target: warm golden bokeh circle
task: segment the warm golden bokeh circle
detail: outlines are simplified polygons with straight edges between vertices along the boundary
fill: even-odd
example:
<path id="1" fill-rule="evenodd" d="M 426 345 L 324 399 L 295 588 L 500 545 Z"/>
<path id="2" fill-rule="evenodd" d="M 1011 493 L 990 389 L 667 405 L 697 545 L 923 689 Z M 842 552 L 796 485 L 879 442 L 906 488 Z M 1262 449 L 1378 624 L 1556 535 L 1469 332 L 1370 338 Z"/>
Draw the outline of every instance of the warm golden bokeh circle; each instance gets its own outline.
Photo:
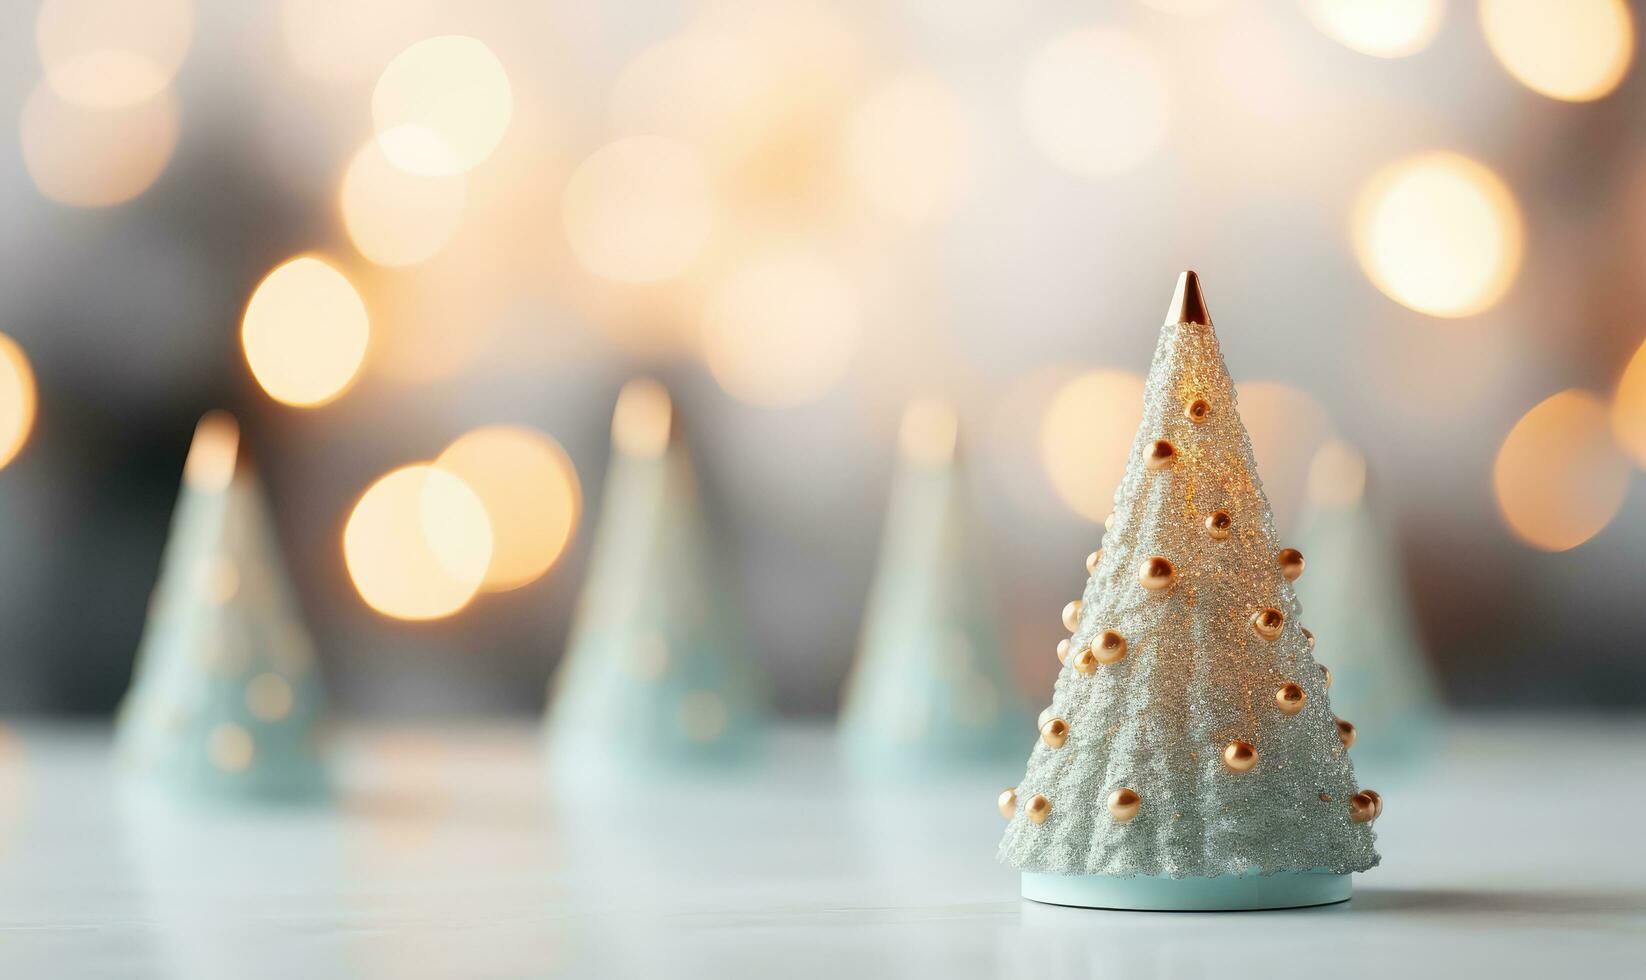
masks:
<path id="1" fill-rule="evenodd" d="M 377 137 L 387 157 L 396 167 L 418 175 L 445 176 L 462 173 L 482 163 L 500 143 L 513 114 L 513 94 L 509 79 L 498 57 L 482 42 L 469 36 L 446 35 L 418 41 L 397 55 L 383 71 L 372 94 L 372 113 Z"/>
<path id="2" fill-rule="evenodd" d="M 681 34 L 661 41 L 641 51 L 619 74 L 611 95 L 611 119 L 615 131 L 628 135 L 659 134 L 686 140 L 714 154 L 717 163 L 746 152 L 759 131 L 768 125 L 774 98 L 773 81 L 780 73 L 759 45 L 733 33 L 704 31 Z"/>
<path id="3" fill-rule="evenodd" d="M 1349 48 L 1375 57 L 1396 58 L 1414 54 L 1428 46 L 1438 32 L 1444 18 L 1445 9 L 1443 0 L 1303 0 L 1303 9 L 1315 26 L 1328 36 Z"/>
<path id="4" fill-rule="evenodd" d="M 35 40 L 47 84 L 66 102 L 89 108 L 110 109 L 149 101 L 169 85 L 187 53 L 193 33 L 194 18 L 191 0 L 43 0 L 37 13 Z"/>
<path id="5" fill-rule="evenodd" d="M 709 297 L 703 317 L 704 356 L 712 373 L 724 391 L 743 401 L 764 406 L 795 405 L 815 400 L 839 382 L 857 351 L 861 330 L 859 303 L 856 287 L 829 263 L 804 251 L 773 252 L 738 268 L 717 285 Z"/>
<path id="6" fill-rule="evenodd" d="M 1643 342 L 1631 359 L 1618 383 L 1611 407 L 1611 425 L 1615 438 L 1641 468 L 1646 468 L 1646 342 Z"/>
<path id="7" fill-rule="evenodd" d="M 466 188 L 462 176 L 427 176 L 408 172 L 392 165 L 376 139 L 368 140 L 356 153 L 345 174 L 339 194 L 340 208 L 348 235 L 363 256 L 379 265 L 398 266 L 422 263 L 439 253 L 451 240 L 463 218 Z"/>
<path id="8" fill-rule="evenodd" d="M 1278 530 L 1284 534 L 1294 528 L 1301 515 L 1311 466 L 1318 451 L 1333 435 L 1334 427 L 1328 414 L 1319 401 L 1300 389 L 1277 382 L 1254 381 L 1237 384 L 1238 411 L 1249 437 L 1258 472 Z"/>
<path id="9" fill-rule="evenodd" d="M 1436 151 L 1399 160 L 1376 173 L 1361 191 L 1351 220 L 1356 258 L 1367 276 L 1386 295 L 1409 308 L 1438 317 L 1467 317 L 1492 308 L 1502 297 L 1518 275 L 1523 251 L 1523 224 L 1519 206 L 1507 185 L 1496 173 L 1476 161 L 1454 152 Z"/>
<path id="10" fill-rule="evenodd" d="M 457 476 L 478 495 L 488 515 L 494 538 L 493 552 L 482 586 L 486 591 L 504 591 L 521 587 L 541 577 L 561 557 L 577 526 L 581 505 L 581 491 L 574 465 L 560 444 L 544 433 L 523 426 L 493 425 L 476 429 L 455 440 L 437 459 L 434 465 Z"/>
<path id="11" fill-rule="evenodd" d="M 894 78 L 871 93 L 853 117 L 846 141 L 846 163 L 858 192 L 879 210 L 906 221 L 917 222 L 941 218 L 957 209 L 971 189 L 975 178 L 975 139 L 972 123 L 958 94 L 935 77 L 911 73 Z"/>
<path id="12" fill-rule="evenodd" d="M 430 31 L 435 18 L 435 0 L 280 0 L 280 21 L 285 48 L 294 67 L 307 77 L 327 82 L 336 82 L 368 78 L 381 72 L 395 54 Z"/>
<path id="13" fill-rule="evenodd" d="M 337 398 L 353 383 L 366 353 L 370 330 L 366 309 L 358 293 L 346 277 L 329 263 L 315 256 L 299 256 L 277 267 L 259 284 L 249 300 L 242 323 L 241 339 L 247 362 L 258 383 L 273 399 L 292 406 L 315 407 Z"/>
<path id="14" fill-rule="evenodd" d="M 708 175 L 696 149 L 682 142 L 662 136 L 636 136 L 618 140 L 595 151 L 576 169 L 565 186 L 562 211 L 568 241 L 577 260 L 594 275 L 618 283 L 650 283 L 674 278 L 684 272 L 707 245 L 714 222 L 714 204 Z"/>
<path id="15" fill-rule="evenodd" d="M 405 620 L 426 620 L 449 616 L 466 606 L 484 583 L 493 552 L 493 533 L 484 503 L 462 479 L 443 469 L 418 463 L 390 472 L 367 489 L 349 514 L 343 537 L 344 558 L 351 579 L 365 603 L 384 615 Z"/>
<path id="16" fill-rule="evenodd" d="M 18 123 L 24 165 L 42 195 L 63 204 L 87 208 L 106 207 L 129 201 L 148 189 L 163 172 L 177 146 L 180 124 L 176 96 L 167 88 L 144 102 L 109 108 L 85 107 L 65 101 L 45 82 L 38 84 L 25 102 Z"/>
<path id="17" fill-rule="evenodd" d="M 1321 509 L 1346 509 L 1357 505 L 1363 500 L 1367 478 L 1367 467 L 1365 458 L 1359 450 L 1343 441 L 1332 438 L 1315 452 L 1309 466 L 1307 481 L 1307 500 L 1311 507 Z"/>
<path id="18" fill-rule="evenodd" d="M 37 389 L 32 368 L 22 348 L 10 337 L 0 333 L 0 468 L 4 467 L 20 453 L 30 435 L 37 410 Z"/>
<path id="19" fill-rule="evenodd" d="M 1135 435 L 1141 423 L 1144 381 L 1140 376 L 1123 371 L 1098 370 L 1082 373 L 1062 385 L 1041 417 L 1039 438 L 1040 458 L 1056 494 L 1069 508 L 1094 523 L 1101 523 L 1113 508 L 1115 491 L 1124 474 Z"/>
<path id="20" fill-rule="evenodd" d="M 1634 21 L 1627 4 L 1621 0 L 1479 0 L 1480 21 L 1490 50 L 1513 77 L 1534 91 L 1554 99 L 1582 102 L 1602 98 L 1617 88 L 1629 69 L 1635 49 Z"/>
<path id="21" fill-rule="evenodd" d="M 1499 451 L 1492 471 L 1498 509 L 1512 532 L 1527 544 L 1546 551 L 1563 551 L 1579 546 L 1604 529 L 1616 515 L 1627 491 L 1630 463 L 1612 439 L 1608 408 L 1593 394 L 1573 388 L 1553 395 L 1527 412 L 1509 432 Z"/>
<path id="22" fill-rule="evenodd" d="M 1169 118 L 1169 102 L 1165 69 L 1153 53 L 1138 37 L 1107 27 L 1078 30 L 1053 39 L 1035 54 L 1026 69 L 1021 91 L 1021 110 L 1028 130 L 1037 147 L 1060 168 L 1084 177 L 1109 177 L 1134 169 L 1150 158 L 1165 140 Z"/>

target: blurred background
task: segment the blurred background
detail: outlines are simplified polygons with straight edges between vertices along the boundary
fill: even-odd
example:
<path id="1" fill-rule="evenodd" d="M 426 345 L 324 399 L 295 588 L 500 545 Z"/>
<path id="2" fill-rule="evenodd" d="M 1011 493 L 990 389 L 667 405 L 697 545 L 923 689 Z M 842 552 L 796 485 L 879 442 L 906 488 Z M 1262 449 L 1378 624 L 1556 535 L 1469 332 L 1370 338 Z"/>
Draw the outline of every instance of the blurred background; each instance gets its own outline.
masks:
<path id="1" fill-rule="evenodd" d="M 0 711 L 105 714 L 126 687 L 194 423 L 212 407 L 234 412 L 271 498 L 285 555 L 337 703 L 350 715 L 406 717 L 538 712 L 568 631 L 608 460 L 611 411 L 624 381 L 649 374 L 673 392 L 779 710 L 797 716 L 832 714 L 856 643 L 904 407 L 914 398 L 947 398 L 958 410 L 1014 670 L 1038 701 L 1057 671 L 1058 609 L 1078 591 L 1080 558 L 1095 547 L 1140 414 L 1142 379 L 1178 271 L 1200 271 L 1283 538 L 1300 527 L 1326 462 L 1360 459 L 1447 702 L 1468 708 L 1629 709 L 1645 704 L 1646 329 L 1636 294 L 1646 266 L 1646 85 L 1635 65 L 1639 11 L 1622 2 L 1117 0 L 1095 3 L 994 0 L 462 3 L 451 0 L 287 0 L 258 4 L 49 0 L 0 5 L 0 429 Z M 437 458 L 476 492 L 495 533 L 491 559 L 467 579 L 429 560 L 429 545 L 363 495 L 386 473 Z M 378 609 L 366 600 L 385 567 L 427 577 L 416 603 Z M 350 518 L 378 530 L 344 560 Z"/>

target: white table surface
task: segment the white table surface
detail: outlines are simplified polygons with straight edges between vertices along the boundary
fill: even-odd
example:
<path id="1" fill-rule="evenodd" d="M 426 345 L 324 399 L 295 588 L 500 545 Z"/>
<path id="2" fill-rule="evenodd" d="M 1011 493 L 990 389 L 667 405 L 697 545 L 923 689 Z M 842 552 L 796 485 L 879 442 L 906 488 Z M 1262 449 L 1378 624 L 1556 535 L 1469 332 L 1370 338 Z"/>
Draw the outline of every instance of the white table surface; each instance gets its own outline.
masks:
<path id="1" fill-rule="evenodd" d="M 1036 905 L 1017 898 L 1017 874 L 993 861 L 1001 823 L 992 799 L 1011 774 L 903 790 L 853 787 L 837 773 L 822 729 L 782 730 L 762 771 L 745 779 L 626 801 L 621 793 L 556 787 L 544 772 L 531 726 L 349 729 L 338 741 L 339 799 L 334 807 L 185 810 L 126 792 L 111 776 L 105 729 L 47 726 L 0 727 L 0 978 L 639 977 L 1477 977 L 1646 977 L 1646 722 L 1500 721 L 1454 724 L 1443 751 L 1404 782 L 1381 785 L 1388 811 L 1378 824 L 1384 866 L 1358 877 L 1352 903 L 1307 911 L 1219 914 L 1097 912 Z"/>

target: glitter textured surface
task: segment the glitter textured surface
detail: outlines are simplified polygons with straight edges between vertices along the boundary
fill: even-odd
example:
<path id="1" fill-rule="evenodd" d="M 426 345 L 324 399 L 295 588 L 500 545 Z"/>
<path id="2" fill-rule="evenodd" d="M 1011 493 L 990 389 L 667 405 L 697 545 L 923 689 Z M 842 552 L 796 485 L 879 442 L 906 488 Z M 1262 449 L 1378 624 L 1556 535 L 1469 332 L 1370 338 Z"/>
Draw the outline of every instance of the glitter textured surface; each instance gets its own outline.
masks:
<path id="1" fill-rule="evenodd" d="M 1103 539 L 1103 556 L 1087 584 L 1073 650 L 1089 646 L 1104 629 L 1118 630 L 1129 642 L 1125 658 L 1085 676 L 1066 666 L 1056 681 L 1051 713 L 1069 723 L 1068 741 L 1056 750 L 1037 741 L 1017 792 L 1020 802 L 1043 793 L 1052 803 L 1051 815 L 1040 825 L 1027 820 L 1020 803 L 1001 844 L 1001 858 L 1025 871 L 1076 874 L 1201 876 L 1323 868 L 1336 872 L 1365 870 L 1378 862 L 1371 825 L 1350 820 L 1349 799 L 1360 788 L 1337 734 L 1321 670 L 1311 656 L 1298 600 L 1280 571 L 1272 516 L 1235 403 L 1235 392 L 1211 326 L 1186 323 L 1163 327 L 1147 384 L 1144 414 L 1116 500 L 1114 523 Z M 1174 563 L 1178 581 L 1168 590 L 1152 592 L 1139 585 L 1138 568 L 1157 554 Z M 1105 805 L 1110 792 L 1123 786 L 1135 790 L 1143 801 L 1136 817 L 1125 823 L 1112 819 Z M 1234 773 L 1222 763 L 1223 748 L 1237 738 L 1253 744 L 1259 760 L 1249 772 Z M 1281 636 L 1268 642 L 1253 632 L 1249 618 L 1267 606 L 1286 616 Z M 1308 692 L 1303 711 L 1288 717 L 1275 705 L 1275 691 L 1293 681 Z M 1157 438 L 1171 440 L 1178 453 L 1173 465 L 1152 471 L 1144 466 L 1146 451 Z M 1206 534 L 1205 518 L 1219 508 L 1233 516 L 1232 532 L 1223 541 Z M 1205 421 L 1190 421 L 1184 408 L 1199 397 L 1211 404 Z M 1332 637 L 1319 636 L 1320 650 L 1330 650 Z M 1055 616 L 1060 603 L 1049 601 L 1047 616 Z"/>

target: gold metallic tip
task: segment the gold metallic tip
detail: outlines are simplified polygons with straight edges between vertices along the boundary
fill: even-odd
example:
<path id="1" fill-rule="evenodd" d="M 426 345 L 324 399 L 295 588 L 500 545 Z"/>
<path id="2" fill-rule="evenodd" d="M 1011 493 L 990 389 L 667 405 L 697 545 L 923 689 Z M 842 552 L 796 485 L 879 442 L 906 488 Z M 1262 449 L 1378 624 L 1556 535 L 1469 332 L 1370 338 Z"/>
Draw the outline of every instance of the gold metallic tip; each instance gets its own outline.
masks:
<path id="1" fill-rule="evenodd" d="M 613 439 L 617 449 L 631 456 L 655 458 L 663 455 L 674 433 L 672 400 L 666 388 L 654 379 L 642 377 L 631 380 L 620 391 L 613 415 Z"/>
<path id="2" fill-rule="evenodd" d="M 1168 326 L 1183 323 L 1201 324 L 1210 326 L 1212 322 L 1204 298 L 1197 273 L 1191 270 L 1183 272 L 1178 279 L 1175 292 L 1165 317 L 1164 324 Z"/>

